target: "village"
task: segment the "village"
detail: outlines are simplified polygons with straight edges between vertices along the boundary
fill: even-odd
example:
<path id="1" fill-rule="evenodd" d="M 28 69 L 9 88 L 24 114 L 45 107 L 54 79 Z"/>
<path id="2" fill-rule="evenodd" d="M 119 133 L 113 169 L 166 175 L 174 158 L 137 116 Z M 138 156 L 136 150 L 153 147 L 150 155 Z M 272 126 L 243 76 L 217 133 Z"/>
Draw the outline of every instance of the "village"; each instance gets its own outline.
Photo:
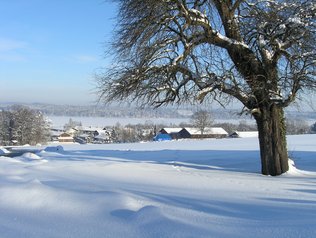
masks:
<path id="1" fill-rule="evenodd" d="M 67 117 L 48 117 L 41 112 L 24 106 L 15 105 L 10 108 L 0 111 L 0 145 L 5 146 L 40 145 L 61 143 L 94 144 L 127 143 L 132 143 L 154 141 L 163 141 L 188 139 L 231 138 L 258 137 L 257 127 L 253 121 L 249 119 L 234 119 L 227 120 L 227 116 L 219 118 L 219 114 L 201 110 L 192 113 L 191 117 L 162 120 L 146 117 L 142 118 L 110 118 L 78 117 L 74 119 Z M 286 120 L 287 135 L 300 134 L 316 133 L 316 123 L 313 124 L 303 120 L 294 118 Z"/>
<path id="2" fill-rule="evenodd" d="M 82 126 L 76 126 L 65 130 L 52 128 L 50 138 L 51 142 L 60 143 L 74 143 L 85 144 L 89 143 L 96 144 L 121 143 L 141 141 L 165 141 L 185 139 L 208 139 L 213 138 L 220 139 L 229 137 L 232 138 L 258 137 L 258 131 L 234 131 L 229 133 L 221 127 L 206 127 L 202 130 L 194 127 L 165 127 L 157 130 L 156 126 L 149 128 L 139 128 L 139 124 L 137 129 L 137 126 L 123 127 L 116 127 L 108 128 L 104 127 Z"/>

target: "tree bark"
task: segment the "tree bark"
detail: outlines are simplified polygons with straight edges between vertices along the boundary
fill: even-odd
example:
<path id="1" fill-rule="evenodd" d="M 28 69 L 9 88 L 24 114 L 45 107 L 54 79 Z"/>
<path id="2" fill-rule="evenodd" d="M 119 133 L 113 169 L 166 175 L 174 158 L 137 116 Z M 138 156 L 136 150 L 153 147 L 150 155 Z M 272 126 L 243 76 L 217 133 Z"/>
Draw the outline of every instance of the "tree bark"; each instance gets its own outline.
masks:
<path id="1" fill-rule="evenodd" d="M 288 162 L 288 158 L 286 142 L 286 132 L 284 114 L 283 108 L 274 104 L 267 106 L 260 106 L 259 111 L 254 113 L 254 116 L 256 120 L 258 129 L 261 159 L 262 169 L 262 174 L 274 176 L 279 175 L 288 171 L 289 167 Z"/>

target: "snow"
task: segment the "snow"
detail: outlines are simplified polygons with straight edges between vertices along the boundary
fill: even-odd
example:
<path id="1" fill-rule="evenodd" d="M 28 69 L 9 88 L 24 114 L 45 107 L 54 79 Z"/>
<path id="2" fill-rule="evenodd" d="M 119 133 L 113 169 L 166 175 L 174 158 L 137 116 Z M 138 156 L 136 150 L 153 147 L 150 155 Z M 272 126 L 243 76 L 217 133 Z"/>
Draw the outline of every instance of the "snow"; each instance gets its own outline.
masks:
<path id="1" fill-rule="evenodd" d="M 44 149 L 45 152 L 63 152 L 64 150 L 64 148 L 60 145 L 56 146 L 49 146 Z"/>
<path id="2" fill-rule="evenodd" d="M 30 237 L 34 238 L 47 237 L 61 238 L 98 237 L 214 237 L 226 238 L 235 237 L 288 237 L 316 237 L 316 191 L 315 187 L 316 175 L 316 135 L 288 136 L 288 148 L 291 159 L 290 172 L 278 177 L 264 176 L 260 174 L 258 143 L 257 138 L 186 140 L 129 144 L 83 145 L 67 145 L 50 147 L 36 154 L 28 153 L 16 158 L 0 157 L 0 238 Z"/>
<path id="3" fill-rule="evenodd" d="M 248 49 L 249 47 L 248 45 L 243 42 L 238 41 L 227 37 L 223 35 L 216 31 L 214 31 L 214 34 L 220 39 L 228 43 L 228 44 L 233 45 L 241 46 Z"/>
<path id="4" fill-rule="evenodd" d="M 39 156 L 35 154 L 30 152 L 27 152 L 23 154 L 20 158 L 24 160 L 31 161 L 36 160 L 40 160 L 43 159 Z"/>
<path id="5" fill-rule="evenodd" d="M 209 21 L 207 16 L 201 12 L 196 9 L 188 9 L 188 14 L 189 12 L 188 16 L 192 22 L 193 21 L 200 23 L 200 24 L 209 25 Z"/>
<path id="6" fill-rule="evenodd" d="M 228 135 L 228 134 L 223 128 L 219 127 L 205 127 L 203 132 L 204 134 L 215 135 Z M 196 128 L 191 128 L 185 127 L 184 129 L 187 131 L 192 135 L 200 135 L 202 134 L 200 129 Z"/>
<path id="7" fill-rule="evenodd" d="M 253 137 L 258 138 L 258 131 L 236 131 L 230 135 L 235 136 L 241 138 L 246 138 Z"/>
<path id="8" fill-rule="evenodd" d="M 176 133 L 180 132 L 183 128 L 177 127 L 175 128 L 165 128 L 161 129 L 163 130 L 167 133 L 169 134 Z"/>
<path id="9" fill-rule="evenodd" d="M 288 20 L 289 23 L 292 23 L 298 25 L 304 25 L 304 24 L 301 20 L 300 18 L 296 17 L 290 17 Z"/>
<path id="10" fill-rule="evenodd" d="M 11 152 L 6 149 L 2 147 L 0 147 L 0 156 L 3 155 L 10 153 Z"/>

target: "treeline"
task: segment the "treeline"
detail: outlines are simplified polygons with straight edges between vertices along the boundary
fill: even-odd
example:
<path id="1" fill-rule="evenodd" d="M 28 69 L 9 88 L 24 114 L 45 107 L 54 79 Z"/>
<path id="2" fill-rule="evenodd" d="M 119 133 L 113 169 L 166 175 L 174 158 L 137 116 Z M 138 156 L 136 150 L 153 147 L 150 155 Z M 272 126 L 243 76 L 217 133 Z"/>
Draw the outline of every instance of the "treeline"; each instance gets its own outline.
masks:
<path id="1" fill-rule="evenodd" d="M 34 110 L 27 107 L 21 106 L 13 106 L 7 110 L 0 111 L 0 145 L 23 145 L 27 144 L 34 145 L 41 143 L 46 143 L 49 139 L 50 127 L 48 122 L 40 111 Z"/>
<path id="2" fill-rule="evenodd" d="M 51 116 L 87 117 L 128 118 L 184 118 L 188 119 L 198 111 L 201 110 L 206 110 L 210 112 L 213 120 L 214 119 L 218 120 L 233 119 L 237 121 L 242 120 L 247 120 L 251 118 L 249 115 L 240 115 L 240 110 L 219 108 L 211 110 L 208 108 L 204 109 L 200 106 L 172 106 L 157 108 L 154 109 L 149 107 L 141 108 L 135 106 L 127 105 L 110 106 L 98 105 L 60 105 L 35 103 L 33 104 L 23 104 L 24 106 L 37 111 L 41 111 L 44 115 Z M 286 118 L 290 118 L 290 122 L 295 121 L 299 121 L 310 120 L 316 118 L 316 112 L 308 112 L 286 111 Z M 0 110 L 9 111 L 14 104 L 8 103 L 0 103 Z"/>
<path id="3" fill-rule="evenodd" d="M 44 115 L 40 110 L 23 106 L 14 105 L 10 107 L 0 110 L 0 145 L 23 145 L 27 144 L 34 145 L 41 143 L 46 143 L 50 138 L 50 126 Z M 119 124 L 115 125 L 113 128 L 109 128 L 112 142 L 117 143 L 135 142 L 144 141 L 150 141 L 161 128 L 168 127 L 197 127 L 191 123 L 183 123 L 179 125 L 158 125 L 148 121 L 142 124 L 134 125 L 129 125 L 123 126 Z M 287 134 L 299 134 L 316 133 L 316 123 L 311 126 L 303 119 L 295 118 L 287 119 Z M 212 123 L 211 127 L 221 127 L 227 131 L 230 134 L 237 130 L 238 131 L 253 131 L 257 130 L 255 124 L 248 123 L 244 119 L 238 122 L 236 123 L 228 123 L 224 122 L 220 123 Z M 65 130 L 75 126 L 71 124 Z M 217 116 L 212 117 L 217 119 Z M 215 115 L 216 113 L 211 114 Z"/>
<path id="4" fill-rule="evenodd" d="M 160 129 L 167 127 L 195 127 L 195 125 L 191 123 L 185 123 L 170 125 L 159 124 L 159 125 L 153 123 L 148 121 L 143 124 L 131 125 L 127 125 L 123 126 L 118 123 L 112 128 L 108 128 L 111 132 L 111 139 L 112 143 L 128 143 L 144 141 L 151 141 L 155 135 L 159 132 Z M 287 134 L 290 135 L 305 134 L 316 133 L 316 123 L 311 126 L 308 125 L 306 121 L 298 119 L 287 120 Z M 213 123 L 210 127 L 222 127 L 229 135 L 236 131 L 257 131 L 256 125 L 243 120 L 236 123 L 229 123 L 225 122 L 221 123 Z"/>
<path id="5" fill-rule="evenodd" d="M 315 134 L 316 132 L 316 123 L 311 126 L 304 120 L 302 119 L 288 119 L 286 122 L 286 131 L 287 135 L 311 134 Z M 235 131 L 256 131 L 257 129 L 256 125 L 254 124 L 250 124 L 244 121 L 240 121 L 239 124 L 227 123 L 217 123 L 212 126 L 216 126 L 224 128 L 228 133 L 229 134 L 233 133 Z"/>
<path id="6" fill-rule="evenodd" d="M 301 119 L 288 119 L 286 122 L 286 131 L 287 135 L 311 134 L 315 134 L 316 132 L 316 123 L 310 126 L 305 120 Z M 239 124 L 227 123 L 217 123 L 212 126 L 216 126 L 224 128 L 229 134 L 233 133 L 235 131 L 255 131 L 257 130 L 256 125 L 252 124 L 250 124 L 244 121 L 240 121 Z"/>

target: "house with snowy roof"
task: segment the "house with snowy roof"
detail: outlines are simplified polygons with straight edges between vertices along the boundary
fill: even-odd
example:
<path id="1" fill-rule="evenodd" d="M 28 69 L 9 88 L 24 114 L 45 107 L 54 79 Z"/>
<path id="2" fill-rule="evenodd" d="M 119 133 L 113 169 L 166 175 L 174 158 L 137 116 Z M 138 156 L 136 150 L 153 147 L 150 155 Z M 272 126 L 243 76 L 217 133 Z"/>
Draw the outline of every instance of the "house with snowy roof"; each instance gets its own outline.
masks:
<path id="1" fill-rule="evenodd" d="M 109 134 L 104 132 L 102 133 L 101 133 L 98 135 L 94 137 L 94 139 L 93 143 L 100 144 L 108 143 L 112 142 L 112 141 Z"/>
<path id="2" fill-rule="evenodd" d="M 187 128 L 183 128 L 179 133 L 180 138 L 190 138 L 194 139 L 209 138 L 225 138 L 229 135 L 228 134 L 223 128 L 219 127 L 207 127 L 202 131 L 201 129 L 197 128 L 193 128 L 185 127 Z"/>
<path id="3" fill-rule="evenodd" d="M 50 131 L 50 137 L 51 141 L 58 141 L 58 137 L 63 133 L 64 133 L 64 130 L 59 128 L 51 128 Z"/>
<path id="4" fill-rule="evenodd" d="M 72 137 L 69 133 L 63 132 L 65 133 L 60 134 L 58 138 L 58 142 L 65 143 L 73 143 L 74 141 L 73 135 Z"/>
<path id="5" fill-rule="evenodd" d="M 179 136 L 179 132 L 184 128 L 163 128 L 158 132 L 161 134 L 167 134 L 173 139 L 178 139 L 180 138 Z"/>

